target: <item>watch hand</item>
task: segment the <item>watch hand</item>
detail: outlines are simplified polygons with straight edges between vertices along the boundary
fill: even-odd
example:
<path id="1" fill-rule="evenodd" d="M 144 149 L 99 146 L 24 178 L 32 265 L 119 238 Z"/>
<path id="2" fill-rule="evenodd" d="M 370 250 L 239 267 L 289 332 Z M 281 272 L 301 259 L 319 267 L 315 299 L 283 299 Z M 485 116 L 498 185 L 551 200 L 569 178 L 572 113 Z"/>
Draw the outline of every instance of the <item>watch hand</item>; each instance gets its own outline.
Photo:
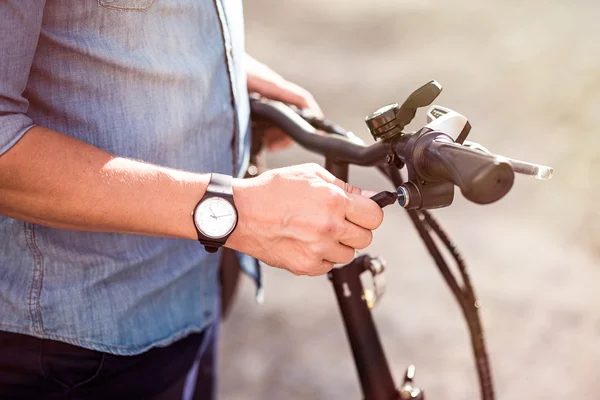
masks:
<path id="1" fill-rule="evenodd" d="M 219 218 L 232 215 L 231 213 L 228 214 L 216 216 L 214 217 L 218 219 Z"/>
<path id="2" fill-rule="evenodd" d="M 217 217 L 211 207 L 209 207 L 209 209 L 211 213 L 213 218 L 217 218 Z"/>

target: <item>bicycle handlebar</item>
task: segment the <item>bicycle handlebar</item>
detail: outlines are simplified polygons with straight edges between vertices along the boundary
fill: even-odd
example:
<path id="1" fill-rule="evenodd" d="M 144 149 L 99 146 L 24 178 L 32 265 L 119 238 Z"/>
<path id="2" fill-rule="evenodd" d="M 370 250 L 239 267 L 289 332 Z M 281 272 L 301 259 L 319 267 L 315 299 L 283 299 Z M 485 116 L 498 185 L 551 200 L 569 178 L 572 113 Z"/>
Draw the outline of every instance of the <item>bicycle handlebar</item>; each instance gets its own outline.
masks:
<path id="1" fill-rule="evenodd" d="M 363 166 L 383 165 L 391 162 L 399 168 L 406 164 L 409 172 L 409 182 L 398 189 L 398 199 L 405 198 L 399 203 L 405 207 L 416 209 L 445 207 L 452 203 L 453 191 L 451 183 L 459 187 L 465 198 L 479 204 L 489 204 L 502 198 L 512 188 L 515 171 L 547 179 L 552 175 L 552 169 L 491 154 L 481 146 L 456 143 L 452 137 L 456 135 L 461 143 L 470 128 L 467 119 L 454 111 L 434 121 L 415 133 L 400 133 L 368 146 L 359 138 L 336 125 L 331 135 L 320 134 L 311 123 L 318 127 L 333 125 L 329 122 L 300 115 L 298 111 L 281 102 L 252 96 L 250 104 L 253 118 L 265 121 L 278 127 L 285 132 L 297 143 L 308 150 L 322 155 L 333 161 Z M 386 118 L 385 130 L 394 124 L 393 116 L 384 114 L 398 111 L 387 107 L 366 120 L 373 125 L 373 118 Z"/>
<path id="2" fill-rule="evenodd" d="M 367 147 L 358 137 L 348 135 L 344 138 L 338 135 L 320 135 L 317 130 L 287 105 L 279 101 L 251 98 L 251 111 L 253 115 L 264 119 L 281 129 L 300 145 L 310 151 L 329 157 L 352 164 L 364 166 L 372 166 L 383 162 L 390 149 L 382 142 Z"/>
<path id="3" fill-rule="evenodd" d="M 484 153 L 453 142 L 443 134 L 429 141 L 423 149 L 420 157 L 416 157 L 416 167 L 421 169 L 424 175 L 434 180 L 442 179 L 450 181 L 460 188 L 465 198 L 477 204 L 488 204 L 498 200 L 508 193 L 513 184 L 515 175 L 511 165 L 500 157 Z"/>

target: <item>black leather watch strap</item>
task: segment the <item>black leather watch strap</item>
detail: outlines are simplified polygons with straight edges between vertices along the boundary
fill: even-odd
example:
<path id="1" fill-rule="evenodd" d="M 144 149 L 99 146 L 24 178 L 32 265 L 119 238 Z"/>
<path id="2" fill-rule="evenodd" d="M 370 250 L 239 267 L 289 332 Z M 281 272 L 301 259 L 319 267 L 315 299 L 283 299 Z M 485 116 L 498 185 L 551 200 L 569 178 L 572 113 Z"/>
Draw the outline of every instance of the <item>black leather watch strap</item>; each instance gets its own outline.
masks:
<path id="1" fill-rule="evenodd" d="M 211 244 L 212 243 L 205 240 L 200 240 L 200 242 L 204 245 L 205 249 L 208 253 L 215 253 L 219 250 L 218 249 L 224 244 L 215 242 Z"/>
<path id="2" fill-rule="evenodd" d="M 206 191 L 207 193 L 228 195 L 233 197 L 232 180 L 232 176 L 214 173 L 213 173 Z"/>

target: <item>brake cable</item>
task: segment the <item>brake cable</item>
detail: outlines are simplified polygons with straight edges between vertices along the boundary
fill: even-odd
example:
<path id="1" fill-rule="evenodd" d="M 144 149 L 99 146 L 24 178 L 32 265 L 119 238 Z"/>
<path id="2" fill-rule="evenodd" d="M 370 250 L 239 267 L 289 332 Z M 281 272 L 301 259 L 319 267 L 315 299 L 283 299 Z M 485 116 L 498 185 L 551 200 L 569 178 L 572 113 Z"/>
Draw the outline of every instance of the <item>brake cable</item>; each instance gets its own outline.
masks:
<path id="1" fill-rule="evenodd" d="M 467 323 L 469 331 L 472 350 L 474 355 L 481 395 L 482 400 L 491 400 L 495 399 L 491 369 L 485 343 L 484 334 L 479 314 L 480 304 L 476 297 L 465 263 L 456 246 L 431 214 L 425 210 L 414 210 L 406 209 L 407 213 L 433 259 L 438 269 L 459 305 Z M 432 229 L 451 254 L 456 263 L 462 279 L 463 286 L 461 287 L 441 253 L 431 234 Z M 397 187 L 405 182 L 398 169 L 386 165 L 382 165 L 377 168 Z"/>

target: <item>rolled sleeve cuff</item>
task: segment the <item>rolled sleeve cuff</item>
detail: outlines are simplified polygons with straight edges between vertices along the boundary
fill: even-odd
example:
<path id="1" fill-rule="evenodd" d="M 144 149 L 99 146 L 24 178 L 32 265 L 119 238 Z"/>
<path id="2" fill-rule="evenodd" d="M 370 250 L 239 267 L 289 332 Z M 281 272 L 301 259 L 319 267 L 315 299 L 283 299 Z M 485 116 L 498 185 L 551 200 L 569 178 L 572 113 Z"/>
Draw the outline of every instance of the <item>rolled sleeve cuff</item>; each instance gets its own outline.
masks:
<path id="1" fill-rule="evenodd" d="M 7 114 L 9 115 L 0 116 L 0 156 L 6 152 L 16 144 L 32 127 L 36 126 L 32 119 L 24 114 Z"/>

